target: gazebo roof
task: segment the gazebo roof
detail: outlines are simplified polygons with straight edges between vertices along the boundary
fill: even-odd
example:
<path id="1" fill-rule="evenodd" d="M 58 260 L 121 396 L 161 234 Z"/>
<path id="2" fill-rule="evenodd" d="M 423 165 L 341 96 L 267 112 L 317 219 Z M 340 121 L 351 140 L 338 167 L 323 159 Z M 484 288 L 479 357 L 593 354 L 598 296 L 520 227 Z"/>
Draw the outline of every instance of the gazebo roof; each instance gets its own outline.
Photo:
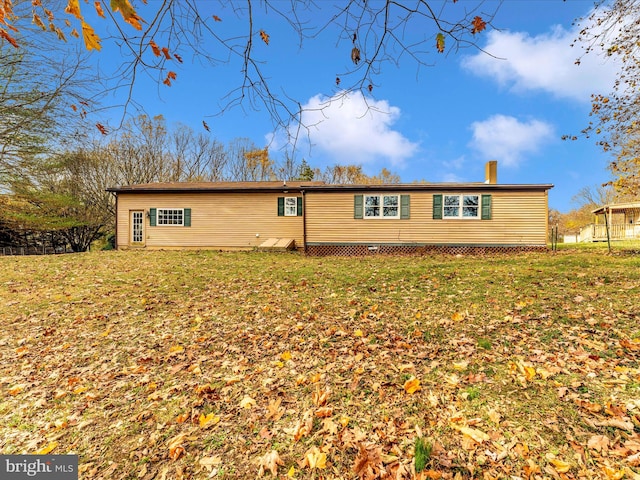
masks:
<path id="1" fill-rule="evenodd" d="M 623 212 L 627 210 L 634 209 L 640 209 L 640 200 L 635 202 L 622 203 L 614 204 L 610 204 L 602 206 L 592 211 L 592 213 L 597 215 L 599 214 L 603 214 L 607 212 L 614 213 L 618 213 Z"/>

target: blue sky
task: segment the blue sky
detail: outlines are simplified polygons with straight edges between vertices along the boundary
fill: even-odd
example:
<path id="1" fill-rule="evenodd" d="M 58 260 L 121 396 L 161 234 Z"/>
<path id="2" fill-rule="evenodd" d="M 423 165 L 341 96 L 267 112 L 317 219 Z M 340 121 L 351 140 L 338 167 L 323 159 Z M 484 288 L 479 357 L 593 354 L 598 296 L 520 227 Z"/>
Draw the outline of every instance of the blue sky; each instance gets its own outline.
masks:
<path id="1" fill-rule="evenodd" d="M 312 127 L 298 143 L 295 156 L 320 169 L 333 164 L 361 164 L 366 172 L 373 174 L 385 167 L 400 175 L 404 182 L 423 180 L 435 182 L 483 181 L 485 161 L 498 160 L 498 183 L 552 183 L 549 206 L 565 212 L 576 206 L 570 200 L 582 187 L 599 185 L 610 178 L 605 166 L 611 159 L 590 139 L 563 142 L 561 135 L 578 133 L 589 123 L 590 94 L 610 92 L 617 66 L 598 54 L 583 58 L 579 66 L 574 63 L 581 50 L 570 45 L 578 33 L 573 21 L 588 14 L 594 2 L 577 0 L 508 0 L 500 5 L 497 1 L 485 1 L 482 12 L 498 9 L 491 28 L 476 37 L 480 47 L 492 55 L 470 48 L 438 55 L 434 46 L 426 57 L 431 66 L 420 66 L 405 56 L 395 65 L 387 63 L 374 79 L 375 87 L 370 95 L 342 95 L 335 76 L 351 68 L 349 40 L 337 41 L 338 30 L 327 29 L 312 41 L 305 41 L 301 48 L 293 32 L 275 15 L 258 15 L 258 27 L 270 34 L 269 46 L 257 41 L 254 48 L 274 91 L 292 96 L 309 108 L 334 100 L 321 113 L 308 113 L 303 119 Z M 177 78 L 170 88 L 141 79 L 133 94 L 149 115 L 163 114 L 169 125 L 179 122 L 203 132 L 202 121 L 208 122 L 210 134 L 223 143 L 244 136 L 260 146 L 269 145 L 273 158 L 280 159 L 286 146 L 282 132 L 274 132 L 265 109 L 256 111 L 248 104 L 218 113 L 225 96 L 243 80 L 236 62 L 206 68 L 185 49 L 179 51 L 185 63 L 176 66 Z M 201 2 L 223 21 L 212 24 L 225 36 L 247 27 L 235 18 L 231 9 Z M 106 63 L 113 53 L 107 44 L 96 56 Z M 453 6 L 463 9 L 476 2 L 461 0 Z M 405 32 L 418 38 L 421 32 Z"/>

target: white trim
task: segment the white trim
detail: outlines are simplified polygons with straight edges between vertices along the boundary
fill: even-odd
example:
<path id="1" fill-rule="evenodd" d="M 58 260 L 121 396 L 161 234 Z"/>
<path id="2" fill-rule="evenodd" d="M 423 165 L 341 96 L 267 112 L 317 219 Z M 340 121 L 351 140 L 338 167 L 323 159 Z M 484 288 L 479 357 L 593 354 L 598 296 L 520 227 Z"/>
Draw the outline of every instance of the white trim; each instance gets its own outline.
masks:
<path id="1" fill-rule="evenodd" d="M 298 201 L 297 198 L 299 197 L 284 197 L 284 216 L 298 216 L 297 213 L 297 205 Z M 292 205 L 287 205 L 287 202 L 290 200 L 294 201 Z M 294 209 L 288 213 L 288 207 Z"/>
<path id="2" fill-rule="evenodd" d="M 140 245 L 144 243 L 144 231 L 145 225 L 144 214 L 144 210 L 130 210 L 130 238 L 130 245 Z M 136 234 L 139 234 L 140 240 L 136 240 Z M 139 226 L 139 232 L 136 232 L 136 225 Z M 138 222 L 136 222 L 135 217 L 139 216 Z"/>
<path id="3" fill-rule="evenodd" d="M 169 227 L 180 227 L 184 226 L 184 208 L 160 208 L 156 207 L 156 226 Z M 176 212 L 180 212 L 180 217 L 181 223 L 160 223 L 160 211 L 166 211 L 168 210 L 174 211 Z"/>
<path id="4" fill-rule="evenodd" d="M 442 205 L 442 219 L 451 219 L 472 220 L 481 219 L 482 213 L 482 199 L 480 194 L 443 194 Z M 464 208 L 465 208 L 464 201 L 464 197 L 477 197 L 477 205 L 466 206 L 469 208 L 476 208 L 477 214 L 474 216 L 463 216 Z M 451 205 L 450 208 L 458 208 L 458 215 L 447 215 L 446 212 L 447 207 L 446 200 L 447 197 L 458 197 L 458 205 Z"/>
<path id="5" fill-rule="evenodd" d="M 363 219 L 401 219 L 401 194 L 380 194 L 368 195 L 363 195 L 362 211 L 362 215 Z M 393 216 L 387 215 L 388 216 L 383 215 L 385 206 L 384 203 L 384 199 L 387 197 L 396 197 L 396 205 L 389 205 L 389 207 L 395 207 L 397 210 L 397 214 Z M 379 198 L 378 205 L 369 206 L 378 209 L 380 215 L 367 215 L 367 198 L 372 198 L 375 197 Z"/>

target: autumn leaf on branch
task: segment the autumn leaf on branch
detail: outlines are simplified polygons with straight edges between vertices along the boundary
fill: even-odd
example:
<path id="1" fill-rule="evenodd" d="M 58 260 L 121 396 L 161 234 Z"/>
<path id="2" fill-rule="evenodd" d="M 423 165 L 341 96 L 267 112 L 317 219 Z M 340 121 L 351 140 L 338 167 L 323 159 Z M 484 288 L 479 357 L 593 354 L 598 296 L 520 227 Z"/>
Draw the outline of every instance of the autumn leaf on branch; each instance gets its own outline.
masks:
<path id="1" fill-rule="evenodd" d="M 477 16 L 473 19 L 472 24 L 472 34 L 476 35 L 475 34 L 480 32 L 486 29 L 486 23 L 481 17 Z"/>
<path id="2" fill-rule="evenodd" d="M 92 27 L 83 20 L 82 23 L 82 31 L 83 37 L 87 50 L 91 50 L 94 49 L 99 51 L 101 50 L 100 39 L 95 33 Z"/>
<path id="3" fill-rule="evenodd" d="M 66 8 L 65 9 L 65 13 L 75 16 L 79 20 L 83 21 L 83 17 L 81 13 L 79 2 L 79 0 L 69 0 Z"/>
<path id="4" fill-rule="evenodd" d="M 33 15 L 32 22 L 42 29 L 44 31 L 46 31 L 46 27 L 39 16 L 35 13 L 33 13 Z"/>
<path id="5" fill-rule="evenodd" d="M 138 30 L 142 29 L 141 23 L 142 19 L 140 18 L 135 10 L 128 0 L 111 0 L 111 7 L 114 13 L 119 11 L 123 17 L 124 21 L 128 23 Z"/>
<path id="6" fill-rule="evenodd" d="M 95 1 L 94 4 L 96 12 L 101 18 L 106 18 L 100 2 L 99 1 Z"/>
<path id="7" fill-rule="evenodd" d="M 96 123 L 96 127 L 100 132 L 101 134 L 106 135 L 107 135 L 108 132 L 105 126 L 100 123 Z"/>
<path id="8" fill-rule="evenodd" d="M 207 123 L 203 120 L 202 122 L 203 126 L 205 129 L 205 130 L 209 132 L 210 130 L 210 128 Z"/>
<path id="9" fill-rule="evenodd" d="M 160 50 L 158 46 L 154 40 L 151 40 L 149 43 L 155 56 L 160 56 L 161 54 Z"/>
<path id="10" fill-rule="evenodd" d="M 163 47 L 162 49 L 162 53 L 165 57 L 166 60 L 171 60 L 171 54 L 169 52 L 167 47 Z"/>
<path id="11" fill-rule="evenodd" d="M 357 47 L 353 47 L 352 51 L 351 52 L 351 58 L 354 64 L 357 65 L 361 59 L 360 52 L 360 51 Z"/>
<path id="12" fill-rule="evenodd" d="M 263 42 L 267 45 L 269 44 L 269 36 L 264 30 L 260 30 L 260 36 Z"/>
<path id="13" fill-rule="evenodd" d="M 213 15 L 213 17 L 214 21 L 219 22 L 223 21 L 222 20 L 219 16 L 215 15 Z"/>
<path id="14" fill-rule="evenodd" d="M 167 75 L 167 76 L 163 82 L 165 85 L 170 86 L 171 86 L 171 80 L 176 80 L 177 76 L 177 75 L 175 72 L 171 71 L 169 71 Z"/>
<path id="15" fill-rule="evenodd" d="M 15 39 L 7 33 L 5 29 L 1 28 L 0 29 L 0 37 L 8 42 L 13 46 L 18 49 L 18 45 Z"/>
<path id="16" fill-rule="evenodd" d="M 445 48 L 445 39 L 444 34 L 440 33 L 439 32 L 436 36 L 436 46 L 437 50 L 439 53 L 443 53 Z"/>

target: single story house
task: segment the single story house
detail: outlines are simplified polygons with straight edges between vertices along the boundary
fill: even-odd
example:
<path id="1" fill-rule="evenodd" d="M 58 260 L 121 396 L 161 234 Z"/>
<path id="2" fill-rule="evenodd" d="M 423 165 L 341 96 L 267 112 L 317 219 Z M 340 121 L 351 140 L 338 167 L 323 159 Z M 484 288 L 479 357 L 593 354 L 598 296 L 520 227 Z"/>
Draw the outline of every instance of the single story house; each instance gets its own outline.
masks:
<path id="1" fill-rule="evenodd" d="M 416 253 L 438 250 L 455 253 L 546 249 L 548 230 L 548 191 L 551 184 L 527 184 L 501 185 L 497 183 L 497 164 L 493 161 L 486 164 L 486 181 L 474 183 L 431 183 L 368 185 L 336 185 L 317 182 L 241 182 L 163 183 L 124 186 L 109 189 L 116 197 L 116 248 L 177 249 L 220 249 L 295 248 L 310 255 L 362 255 L 374 253 Z"/>
<path id="2" fill-rule="evenodd" d="M 612 240 L 619 240 L 640 239 L 640 201 L 630 202 L 604 205 L 592 211 L 594 215 L 594 223 L 582 227 L 578 236 L 579 242 L 594 242 Z"/>

